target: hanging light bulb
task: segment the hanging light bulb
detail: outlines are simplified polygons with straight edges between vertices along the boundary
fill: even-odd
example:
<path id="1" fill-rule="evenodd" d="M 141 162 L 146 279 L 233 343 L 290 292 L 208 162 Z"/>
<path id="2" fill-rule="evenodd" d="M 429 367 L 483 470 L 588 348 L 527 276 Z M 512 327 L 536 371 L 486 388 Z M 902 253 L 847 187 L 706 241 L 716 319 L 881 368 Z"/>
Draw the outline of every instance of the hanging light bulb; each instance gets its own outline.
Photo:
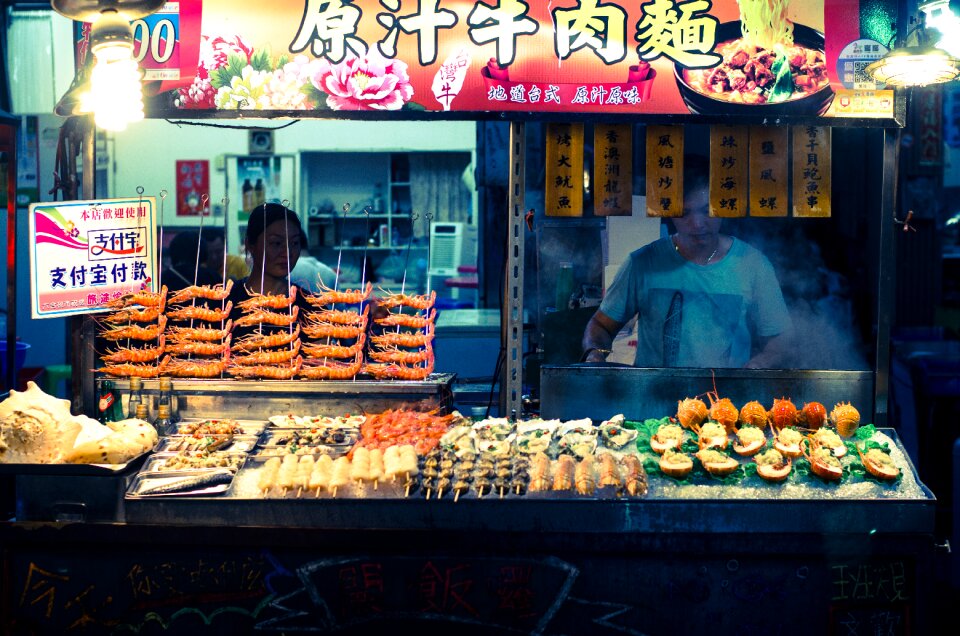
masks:
<path id="1" fill-rule="evenodd" d="M 117 10 L 104 10 L 90 28 L 90 50 L 97 60 L 91 74 L 90 92 L 82 107 L 93 113 L 97 127 L 117 131 L 125 129 L 128 123 L 143 120 L 142 73 L 133 57 L 133 34 L 129 23 Z"/>
<path id="2" fill-rule="evenodd" d="M 63 16 L 78 21 L 91 23 L 89 50 L 95 61 L 91 69 L 89 62 L 80 69 L 71 87 L 58 103 L 55 112 L 62 115 L 93 113 L 96 125 L 107 130 L 123 130 L 128 123 L 143 119 L 142 71 L 133 56 L 134 41 L 130 21 L 148 16 L 163 6 L 165 0 L 51 0 L 51 7 Z"/>

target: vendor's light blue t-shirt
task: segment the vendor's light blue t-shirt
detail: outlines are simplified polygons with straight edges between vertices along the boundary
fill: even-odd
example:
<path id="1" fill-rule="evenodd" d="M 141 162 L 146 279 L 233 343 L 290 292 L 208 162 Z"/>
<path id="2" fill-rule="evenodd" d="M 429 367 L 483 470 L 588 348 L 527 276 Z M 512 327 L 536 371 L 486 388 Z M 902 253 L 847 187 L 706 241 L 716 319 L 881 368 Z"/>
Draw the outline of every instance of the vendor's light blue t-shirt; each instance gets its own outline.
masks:
<path id="1" fill-rule="evenodd" d="M 670 238 L 665 237 L 633 252 L 620 269 L 605 295 L 600 310 L 615 321 L 625 322 L 638 314 L 638 339 L 635 367 L 677 366 L 682 367 L 741 368 L 751 358 L 751 334 L 761 337 L 774 337 L 790 328 L 791 321 L 772 265 L 760 251 L 734 237 L 730 251 L 719 261 L 705 267 L 688 261 L 677 253 Z M 665 324 L 670 333 L 665 360 L 664 341 Z M 668 325 L 667 316 L 674 314 Z"/>

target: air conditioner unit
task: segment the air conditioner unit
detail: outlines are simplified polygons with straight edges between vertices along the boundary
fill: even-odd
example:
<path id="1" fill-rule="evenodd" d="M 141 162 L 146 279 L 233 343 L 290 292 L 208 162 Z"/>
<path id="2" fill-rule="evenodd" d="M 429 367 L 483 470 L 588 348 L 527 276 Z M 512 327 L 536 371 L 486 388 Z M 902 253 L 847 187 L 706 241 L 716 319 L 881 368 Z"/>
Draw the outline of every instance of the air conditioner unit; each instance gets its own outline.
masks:
<path id="1" fill-rule="evenodd" d="M 430 251 L 428 268 L 431 275 L 437 275 L 456 276 L 458 268 L 462 263 L 465 231 L 463 223 L 451 223 L 435 222 L 431 224 L 430 241 Z"/>

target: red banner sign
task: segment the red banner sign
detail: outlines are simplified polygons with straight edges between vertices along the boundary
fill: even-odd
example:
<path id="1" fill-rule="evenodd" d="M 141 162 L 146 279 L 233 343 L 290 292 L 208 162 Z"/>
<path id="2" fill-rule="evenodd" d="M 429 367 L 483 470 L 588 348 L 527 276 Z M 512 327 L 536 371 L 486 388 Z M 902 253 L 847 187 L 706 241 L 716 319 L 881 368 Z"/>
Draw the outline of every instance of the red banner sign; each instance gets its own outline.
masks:
<path id="1" fill-rule="evenodd" d="M 840 62 L 845 47 L 873 48 L 859 28 L 859 0 L 794 0 L 780 4 L 772 16 L 764 15 L 754 0 L 652 0 L 645 2 L 586 0 L 278 0 L 268 3 L 232 0 L 185 0 L 167 3 L 162 13 L 142 21 L 139 53 L 162 83 L 154 83 L 153 113 L 176 109 L 306 111 L 329 117 L 331 111 L 508 111 L 659 114 L 833 115 L 834 97 L 856 87 L 856 61 Z M 891 116 L 892 100 L 875 113 L 860 106 L 836 115 Z"/>

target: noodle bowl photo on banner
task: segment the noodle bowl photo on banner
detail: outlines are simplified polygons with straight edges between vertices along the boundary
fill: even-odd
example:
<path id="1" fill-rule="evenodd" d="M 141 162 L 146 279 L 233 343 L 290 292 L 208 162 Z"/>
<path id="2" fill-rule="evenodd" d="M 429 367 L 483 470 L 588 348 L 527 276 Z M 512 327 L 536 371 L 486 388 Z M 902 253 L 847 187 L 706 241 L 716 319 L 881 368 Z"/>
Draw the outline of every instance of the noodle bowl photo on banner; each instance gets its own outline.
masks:
<path id="1" fill-rule="evenodd" d="M 823 33 L 804 25 L 794 23 L 787 17 L 788 0 L 739 0 L 741 20 L 719 24 L 716 30 L 717 47 L 713 50 L 723 57 L 719 64 L 705 68 L 689 68 L 680 64 L 675 64 L 675 76 L 681 95 L 691 112 L 698 114 L 733 114 L 808 115 L 823 114 L 829 107 L 834 97 L 825 58 Z"/>

